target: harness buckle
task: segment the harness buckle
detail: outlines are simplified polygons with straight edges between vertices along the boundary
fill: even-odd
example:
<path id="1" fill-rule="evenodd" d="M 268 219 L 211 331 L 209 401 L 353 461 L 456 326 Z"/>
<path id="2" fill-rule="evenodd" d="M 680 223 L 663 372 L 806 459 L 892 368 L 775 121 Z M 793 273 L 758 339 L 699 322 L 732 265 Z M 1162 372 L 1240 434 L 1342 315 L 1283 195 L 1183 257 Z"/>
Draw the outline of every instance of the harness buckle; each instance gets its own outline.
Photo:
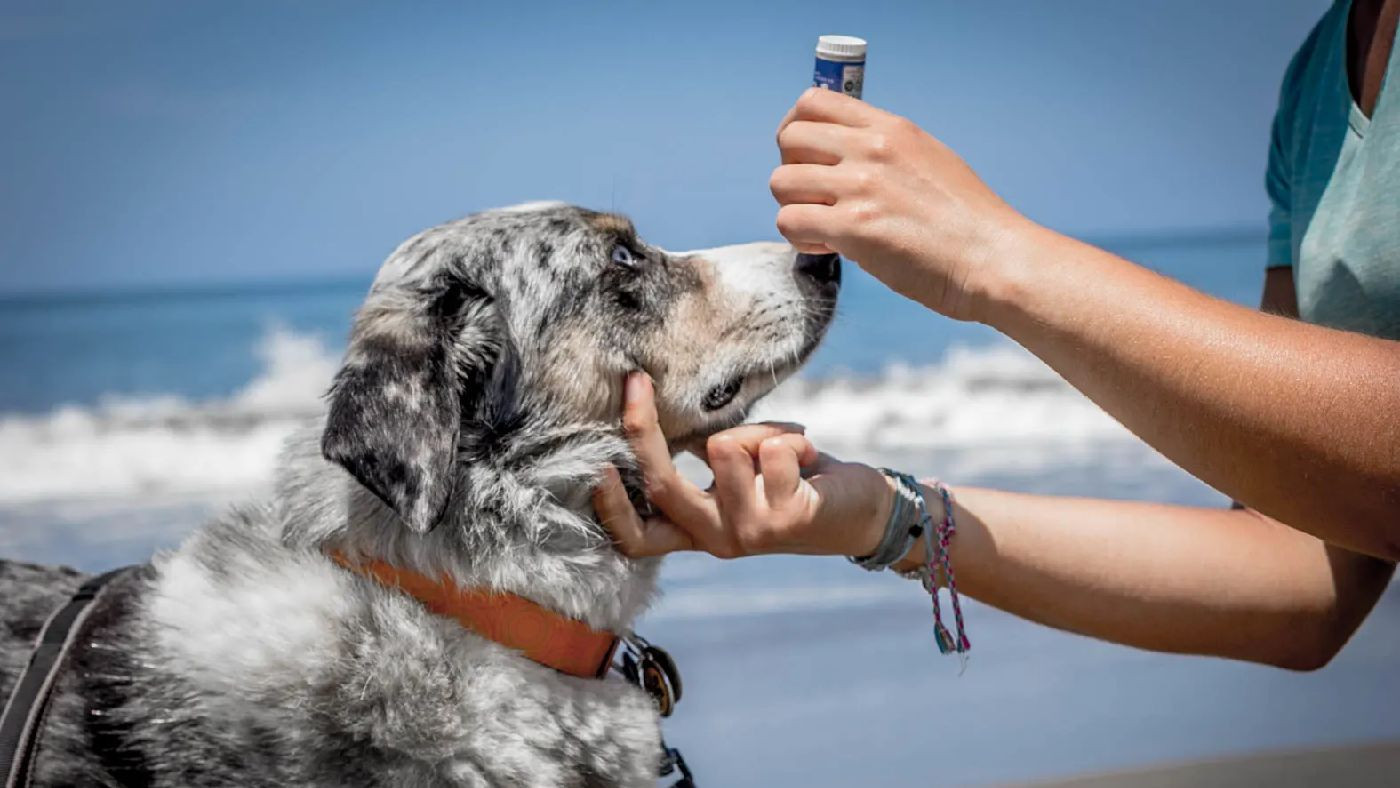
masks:
<path id="1" fill-rule="evenodd" d="M 695 788 L 693 775 L 679 750 L 673 747 L 663 747 L 663 755 L 659 772 L 660 777 L 668 777 L 674 772 L 679 771 L 681 777 L 669 788 Z"/>
<path id="2" fill-rule="evenodd" d="M 623 654 L 621 671 L 628 681 L 638 686 L 652 696 L 662 717 L 669 717 L 683 694 L 683 686 L 678 668 L 670 654 L 660 647 L 653 644 L 635 633 L 630 633 L 622 639 L 625 649 Z"/>
<path id="3" fill-rule="evenodd" d="M 674 660 L 667 651 L 633 632 L 629 632 L 620 639 L 623 647 L 620 664 L 614 666 L 628 682 L 645 690 L 653 699 L 662 718 L 670 716 L 683 693 L 683 687 L 679 671 Z M 678 772 L 680 776 L 670 788 L 696 788 L 693 775 L 683 756 L 677 748 L 667 746 L 663 738 L 661 745 L 661 758 L 658 772 L 660 777 L 668 777 Z"/>

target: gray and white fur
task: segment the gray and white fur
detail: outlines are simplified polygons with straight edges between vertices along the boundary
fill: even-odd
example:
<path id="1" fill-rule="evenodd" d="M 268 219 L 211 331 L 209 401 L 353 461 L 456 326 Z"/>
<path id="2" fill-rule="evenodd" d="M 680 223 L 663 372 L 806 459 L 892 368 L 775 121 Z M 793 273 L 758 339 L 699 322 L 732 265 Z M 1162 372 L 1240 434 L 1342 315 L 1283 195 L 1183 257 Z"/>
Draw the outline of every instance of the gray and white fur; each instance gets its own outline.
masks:
<path id="1" fill-rule="evenodd" d="M 654 596 L 657 561 L 625 559 L 613 549 L 590 509 L 590 490 L 606 465 L 632 466 L 618 422 L 623 375 L 642 369 L 655 379 L 662 427 L 675 446 L 686 446 L 741 420 L 749 406 L 801 363 L 819 341 L 832 315 L 840 275 L 835 257 L 800 257 L 784 244 L 752 244 L 678 255 L 646 244 L 623 217 L 548 202 L 482 213 L 421 232 L 391 253 L 357 314 L 346 357 L 327 397 L 326 416 L 287 442 L 270 499 L 220 516 L 113 590 L 63 674 L 40 740 L 35 786 L 430 786 L 641 786 L 655 783 L 660 725 L 650 697 L 617 679 L 582 679 L 560 674 L 423 609 L 415 600 L 349 572 L 326 557 L 330 549 L 452 578 L 461 585 L 513 592 L 597 627 L 625 633 Z M 0 560 L 0 697 L 7 697 L 41 623 L 84 579 L 78 572 Z"/>

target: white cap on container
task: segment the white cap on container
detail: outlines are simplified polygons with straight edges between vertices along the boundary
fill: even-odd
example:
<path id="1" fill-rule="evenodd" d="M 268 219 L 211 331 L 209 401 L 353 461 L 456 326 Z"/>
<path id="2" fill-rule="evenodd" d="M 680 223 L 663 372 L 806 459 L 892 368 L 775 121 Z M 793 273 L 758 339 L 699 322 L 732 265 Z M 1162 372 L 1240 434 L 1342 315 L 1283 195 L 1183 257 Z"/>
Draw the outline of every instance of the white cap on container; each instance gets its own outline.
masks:
<path id="1" fill-rule="evenodd" d="M 818 56 L 829 59 L 846 60 L 863 60 L 866 54 L 867 46 L 866 40 L 854 36 L 838 35 L 823 35 L 819 37 L 816 52 Z"/>

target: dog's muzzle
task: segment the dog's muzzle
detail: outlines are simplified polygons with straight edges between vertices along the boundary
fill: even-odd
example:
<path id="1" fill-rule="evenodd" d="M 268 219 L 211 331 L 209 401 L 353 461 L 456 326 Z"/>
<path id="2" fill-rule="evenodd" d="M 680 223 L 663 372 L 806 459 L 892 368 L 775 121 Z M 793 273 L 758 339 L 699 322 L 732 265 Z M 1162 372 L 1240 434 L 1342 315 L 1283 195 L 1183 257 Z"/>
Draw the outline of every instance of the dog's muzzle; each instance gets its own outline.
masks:
<path id="1" fill-rule="evenodd" d="M 839 284 L 841 277 L 841 257 L 835 253 L 819 254 L 813 254 L 799 253 L 796 262 L 796 271 L 800 274 L 811 279 L 820 285 L 834 285 Z"/>

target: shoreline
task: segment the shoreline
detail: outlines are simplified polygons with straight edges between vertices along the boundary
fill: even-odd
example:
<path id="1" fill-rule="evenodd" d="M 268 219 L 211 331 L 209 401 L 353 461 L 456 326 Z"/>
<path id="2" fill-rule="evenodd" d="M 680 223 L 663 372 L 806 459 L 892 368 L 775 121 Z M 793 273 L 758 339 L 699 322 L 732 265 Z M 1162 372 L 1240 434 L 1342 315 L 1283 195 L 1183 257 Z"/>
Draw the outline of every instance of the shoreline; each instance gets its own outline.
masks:
<path id="1" fill-rule="evenodd" d="M 1226 757 L 1173 764 L 1163 764 L 1136 769 L 1101 773 L 1060 780 L 1024 783 L 1027 788 L 1169 788 L 1187 785 L 1208 788 L 1243 788 L 1266 785 L 1276 788 L 1301 788 L 1320 785 L 1343 786 L 1393 786 L 1400 772 L 1400 738 L 1366 744 L 1328 748 L 1270 751 L 1237 757 Z"/>

